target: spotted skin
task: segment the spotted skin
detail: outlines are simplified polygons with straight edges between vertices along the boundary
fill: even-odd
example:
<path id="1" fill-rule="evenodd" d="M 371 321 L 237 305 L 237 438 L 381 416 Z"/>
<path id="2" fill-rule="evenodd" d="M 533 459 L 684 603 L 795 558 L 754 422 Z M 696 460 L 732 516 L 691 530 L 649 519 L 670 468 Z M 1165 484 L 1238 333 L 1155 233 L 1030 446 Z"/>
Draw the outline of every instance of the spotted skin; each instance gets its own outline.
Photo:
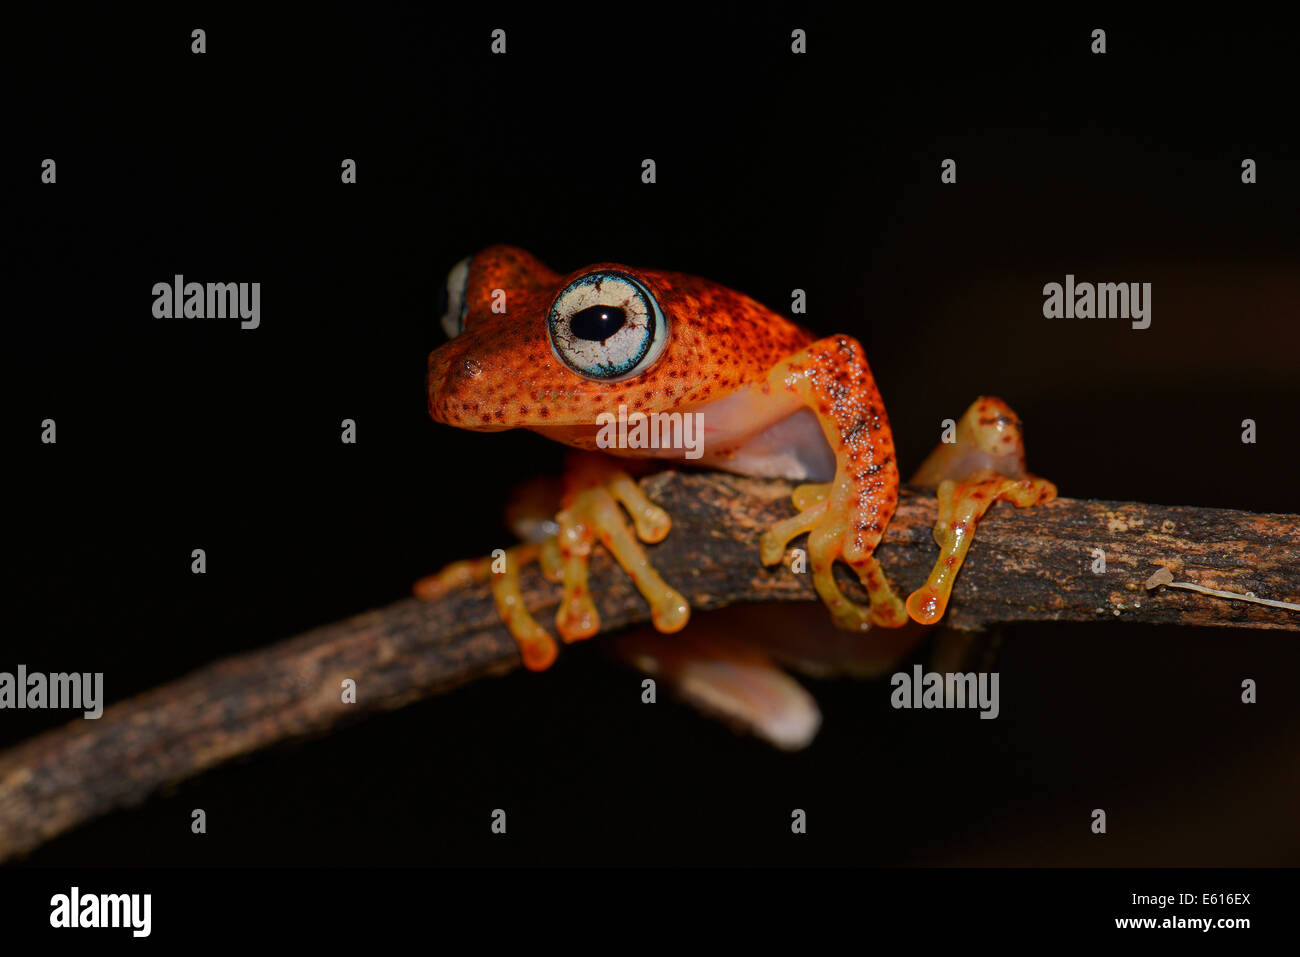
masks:
<path id="1" fill-rule="evenodd" d="M 742 454 L 751 438 L 803 409 L 811 410 L 835 461 L 832 481 L 802 483 L 793 494 L 796 514 L 772 527 L 758 543 L 764 564 L 779 562 L 792 538 L 806 532 L 814 584 L 837 626 L 855 631 L 904 625 L 912 617 L 928 623 L 938 620 L 969 542 L 968 532 L 993 500 L 1045 501 L 1051 485 L 1031 478 L 1025 487 L 1018 421 L 1001 400 L 982 399 L 963 417 L 957 449 L 939 448 L 921 469 L 925 476 L 979 473 L 970 482 L 948 488 L 940 559 L 923 596 L 902 602 L 873 556 L 898 502 L 899 473 L 885 407 L 859 342 L 844 334 L 821 339 L 748 297 L 698 277 L 604 262 L 561 276 L 518 247 L 492 246 L 472 258 L 465 281 L 462 331 L 428 357 L 429 414 L 438 422 L 479 432 L 529 428 L 581 451 L 570 457 L 555 536 L 507 552 L 508 572 L 494 574 L 489 560 L 456 563 L 416 584 L 416 593 L 431 599 L 466 581 L 491 578 L 494 596 L 528 667 L 542 671 L 556 658 L 557 645 L 522 605 L 517 569 L 535 559 L 564 589 L 555 628 L 565 642 L 596 633 L 600 621 L 587 587 L 587 560 L 596 542 L 608 549 L 644 594 L 660 632 L 678 631 L 690 617 L 686 599 L 659 577 L 637 541 L 656 542 L 668 534 L 672 523 L 610 456 L 646 455 L 612 447 L 599 454 L 597 416 L 624 405 L 630 412 L 701 412 L 726 426 L 706 429 L 711 456 L 702 463 L 748 474 L 764 474 L 763 463 Z M 596 270 L 613 270 L 632 276 L 654 297 L 668 322 L 669 338 L 659 361 L 625 380 L 607 381 L 580 376 L 554 353 L 547 328 L 551 306 L 570 283 Z M 839 560 L 856 572 L 869 597 L 865 607 L 843 595 L 831 572 Z M 620 507 L 633 519 L 633 535 Z"/>
<path id="2" fill-rule="evenodd" d="M 813 340 L 810 333 L 744 295 L 694 276 L 602 263 L 562 276 L 548 269 L 525 250 L 495 245 L 472 258 L 466 290 L 465 331 L 429 355 L 429 412 L 436 421 L 468 430 L 495 431 L 512 428 L 575 427 L 571 445 L 595 450 L 595 416 L 623 404 L 633 411 L 671 412 L 710 402 L 764 376 L 773 366 Z M 545 320 L 555 296 L 575 278 L 598 269 L 613 269 L 633 275 L 656 297 L 664 313 L 672 317 L 671 339 L 660 361 L 635 379 L 612 382 L 584 379 L 553 355 Z M 506 313 L 493 313 L 493 290 L 504 290 Z"/>

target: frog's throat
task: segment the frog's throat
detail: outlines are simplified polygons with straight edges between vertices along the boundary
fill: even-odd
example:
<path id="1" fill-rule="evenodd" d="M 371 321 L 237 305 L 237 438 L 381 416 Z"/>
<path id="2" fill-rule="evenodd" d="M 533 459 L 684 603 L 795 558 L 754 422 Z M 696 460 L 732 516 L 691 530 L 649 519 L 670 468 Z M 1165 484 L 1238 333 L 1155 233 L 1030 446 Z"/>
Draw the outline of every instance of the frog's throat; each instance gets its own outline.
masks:
<path id="1" fill-rule="evenodd" d="M 828 481 L 835 473 L 836 459 L 815 415 L 809 409 L 783 395 L 765 394 L 759 389 L 743 389 L 725 398 L 665 414 L 682 418 L 692 415 L 697 439 L 690 448 L 668 440 L 655 447 L 640 447 L 630 428 L 622 432 L 607 429 L 603 435 L 596 425 L 530 426 L 533 431 L 575 448 L 604 452 L 622 458 L 650 458 L 718 469 L 760 478 L 780 478 L 799 481 Z M 657 432 L 652 418 L 648 430 L 653 437 L 675 435 L 667 425 Z"/>

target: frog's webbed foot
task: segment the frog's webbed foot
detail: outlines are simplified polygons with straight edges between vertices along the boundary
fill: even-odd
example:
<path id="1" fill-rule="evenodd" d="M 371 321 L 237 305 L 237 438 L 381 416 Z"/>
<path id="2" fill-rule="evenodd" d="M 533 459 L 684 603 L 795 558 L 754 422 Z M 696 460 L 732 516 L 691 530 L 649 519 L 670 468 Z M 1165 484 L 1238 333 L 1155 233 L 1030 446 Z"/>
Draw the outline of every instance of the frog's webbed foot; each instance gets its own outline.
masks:
<path id="1" fill-rule="evenodd" d="M 1025 472 L 1023 436 L 1018 418 L 1006 403 L 994 397 L 981 397 L 967 410 L 957 426 L 955 442 L 942 444 L 927 458 L 913 478 L 914 484 L 936 486 L 940 513 L 933 533 L 941 552 L 926 583 L 910 595 L 906 604 L 910 617 L 923 624 L 934 624 L 944 615 L 955 578 L 968 551 L 977 524 L 991 505 L 998 501 L 1009 501 L 1022 508 L 1050 501 L 1057 496 L 1054 484 Z"/>
<path id="2" fill-rule="evenodd" d="M 461 584 L 488 579 L 502 619 L 519 645 L 526 668 L 546 670 L 559 653 L 554 639 L 526 610 L 519 587 L 518 570 L 536 559 L 547 579 L 563 583 L 563 594 L 556 616 L 556 629 L 566 643 L 590 637 L 599 631 L 599 617 L 587 586 L 589 557 L 595 541 L 604 545 L 632 579 L 649 604 L 655 629 L 668 633 L 678 631 L 688 622 L 690 607 L 683 596 L 663 581 L 636 540 L 654 543 L 663 540 L 672 525 L 667 514 L 647 498 L 633 479 L 601 455 L 576 452 L 572 457 L 559 514 L 554 518 L 559 532 L 537 544 L 523 544 L 507 550 L 503 556 L 457 562 L 416 584 L 416 596 L 432 599 Z M 619 508 L 620 503 L 631 516 L 637 535 L 631 534 Z"/>
<path id="3" fill-rule="evenodd" d="M 557 518 L 560 527 L 558 537 L 564 592 L 556 617 L 557 630 L 567 643 L 589 637 L 599 631 L 599 618 L 587 587 L 587 571 L 592 542 L 599 540 L 631 578 L 649 605 L 655 629 L 667 633 L 679 631 L 688 621 L 690 608 L 684 597 L 665 582 L 651 564 L 636 539 L 650 543 L 661 542 L 672 526 L 668 515 L 646 497 L 634 480 L 625 472 L 615 467 L 605 456 L 575 452 L 567 479 L 563 507 Z M 636 533 L 633 537 L 618 507 L 620 503 L 631 517 Z"/>
<path id="4" fill-rule="evenodd" d="M 883 573 L 873 553 L 896 506 L 899 480 L 893 444 L 883 404 L 859 344 L 848 336 L 835 336 L 815 343 L 774 367 L 768 376 L 766 387 L 793 393 L 816 414 L 836 459 L 836 473 L 831 483 L 800 485 L 792 496 L 798 514 L 775 525 L 764 534 L 759 548 L 763 564 L 779 563 L 790 539 L 808 531 L 808 555 L 815 587 L 838 627 L 861 632 L 873 625 L 899 627 L 908 621 L 905 607 Z M 869 606 L 863 606 L 844 595 L 833 577 L 834 561 L 842 560 L 854 570 L 868 594 Z"/>

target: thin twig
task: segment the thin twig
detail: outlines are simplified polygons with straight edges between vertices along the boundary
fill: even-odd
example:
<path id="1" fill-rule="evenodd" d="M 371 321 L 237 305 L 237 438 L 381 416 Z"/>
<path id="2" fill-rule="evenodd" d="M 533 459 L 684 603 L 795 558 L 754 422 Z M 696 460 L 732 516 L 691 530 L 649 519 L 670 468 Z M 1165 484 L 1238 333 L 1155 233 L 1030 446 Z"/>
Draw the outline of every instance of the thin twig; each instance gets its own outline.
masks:
<path id="1" fill-rule="evenodd" d="M 1252 593 L 1240 593 L 1207 587 L 1193 583 L 1174 581 L 1172 574 L 1168 568 L 1162 567 L 1143 584 L 1148 591 L 1162 586 L 1185 589 L 1212 596 L 1233 600 L 1250 602 L 1300 612 L 1300 603 L 1260 598 Z"/>

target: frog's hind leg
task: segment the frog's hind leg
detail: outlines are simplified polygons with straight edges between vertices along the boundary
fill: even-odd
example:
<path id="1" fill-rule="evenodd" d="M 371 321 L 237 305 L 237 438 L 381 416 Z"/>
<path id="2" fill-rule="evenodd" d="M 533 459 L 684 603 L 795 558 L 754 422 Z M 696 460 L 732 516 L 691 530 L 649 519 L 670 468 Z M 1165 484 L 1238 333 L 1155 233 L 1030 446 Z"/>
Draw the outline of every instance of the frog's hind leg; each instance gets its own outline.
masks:
<path id="1" fill-rule="evenodd" d="M 923 463 L 911 480 L 920 486 L 936 487 L 940 513 L 933 533 L 941 552 L 926 583 L 910 595 L 906 604 L 910 618 L 923 624 L 935 624 L 944 614 L 955 579 L 970 546 L 976 525 L 991 505 L 998 501 L 1009 501 L 1022 508 L 1050 501 L 1057 496 L 1053 483 L 1026 473 L 1023 434 L 1019 419 L 1006 403 L 996 397 L 980 397 L 966 412 L 956 427 L 955 442 L 940 444 Z"/>
<path id="2" fill-rule="evenodd" d="M 743 615 L 744 606 L 731 606 L 698 617 L 684 634 L 669 642 L 646 627 L 625 630 L 604 643 L 616 656 L 651 677 L 674 694 L 708 716 L 718 718 L 737 730 L 749 732 L 783 750 L 797 751 L 811 743 L 821 725 L 821 715 L 814 697 L 768 653 L 752 644 L 753 623 Z M 772 626 L 774 612 L 779 625 L 781 611 L 769 605 L 758 610 L 757 623 L 760 632 Z"/>

